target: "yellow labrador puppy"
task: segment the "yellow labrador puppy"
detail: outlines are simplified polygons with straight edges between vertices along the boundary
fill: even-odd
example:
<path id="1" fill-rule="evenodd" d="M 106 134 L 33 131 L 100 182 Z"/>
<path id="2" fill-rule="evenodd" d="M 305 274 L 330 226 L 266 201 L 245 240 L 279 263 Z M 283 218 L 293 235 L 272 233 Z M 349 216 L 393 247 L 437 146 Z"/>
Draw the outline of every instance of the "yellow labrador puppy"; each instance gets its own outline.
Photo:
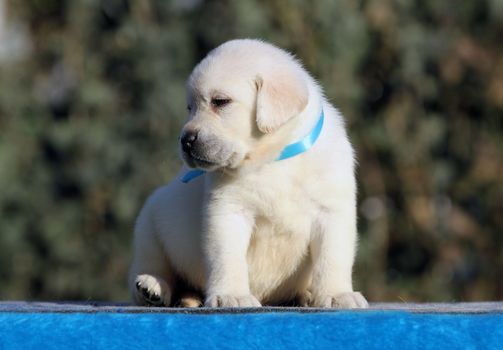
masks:
<path id="1" fill-rule="evenodd" d="M 176 292 L 185 307 L 199 305 L 198 299 L 183 297 L 187 286 L 204 293 L 204 305 L 212 307 L 251 307 L 266 304 L 280 304 L 299 297 L 313 307 L 362 308 L 368 305 L 364 297 L 352 289 L 352 269 L 357 241 L 356 220 L 356 188 L 354 172 L 354 153 L 346 133 L 343 119 L 337 110 L 324 98 L 322 90 L 315 81 L 290 54 L 270 44 L 250 39 L 229 41 L 210 52 L 194 69 L 188 81 L 188 119 L 181 132 L 180 149 L 185 165 L 178 178 L 158 190 L 148 199 L 137 220 L 134 242 L 134 257 L 130 273 L 129 283 L 134 302 L 141 305 L 173 305 Z"/>

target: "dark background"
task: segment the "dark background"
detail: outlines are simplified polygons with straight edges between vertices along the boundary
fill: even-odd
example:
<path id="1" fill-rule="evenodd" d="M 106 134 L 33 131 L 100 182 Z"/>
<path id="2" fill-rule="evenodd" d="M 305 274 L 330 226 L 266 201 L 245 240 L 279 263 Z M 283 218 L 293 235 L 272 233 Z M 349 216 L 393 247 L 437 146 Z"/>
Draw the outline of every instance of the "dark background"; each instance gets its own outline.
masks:
<path id="1" fill-rule="evenodd" d="M 0 0 L 0 299 L 74 299 L 127 300 L 126 280 L 134 219 L 150 191 L 172 179 L 180 164 L 176 154 L 178 130 L 185 115 L 185 80 L 193 67 L 210 49 L 231 38 L 262 38 L 295 53 L 323 86 L 329 99 L 343 112 L 358 156 L 360 248 L 355 269 L 355 286 L 373 301 L 462 301 L 503 299 L 503 138 L 503 4 L 500 0 L 447 1 L 425 0 L 312 1 L 248 0 L 232 1 L 125 1 Z"/>

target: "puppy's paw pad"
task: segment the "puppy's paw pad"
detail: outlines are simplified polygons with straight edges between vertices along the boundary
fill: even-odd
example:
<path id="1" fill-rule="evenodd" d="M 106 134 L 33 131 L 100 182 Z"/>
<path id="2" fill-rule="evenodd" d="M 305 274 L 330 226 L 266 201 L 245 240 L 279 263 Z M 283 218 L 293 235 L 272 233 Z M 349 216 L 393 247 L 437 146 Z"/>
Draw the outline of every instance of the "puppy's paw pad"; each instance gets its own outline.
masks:
<path id="1" fill-rule="evenodd" d="M 205 302 L 205 307 L 260 307 L 261 305 L 259 301 L 252 295 L 237 296 L 229 295 L 215 295 L 207 298 Z"/>
<path id="2" fill-rule="evenodd" d="M 179 306 L 181 307 L 190 308 L 194 308 L 201 307 L 203 304 L 202 296 L 200 294 L 194 293 L 185 293 L 180 296 Z"/>
<path id="3" fill-rule="evenodd" d="M 310 292 L 306 290 L 306 291 L 303 292 L 298 294 L 295 298 L 295 303 L 297 306 L 304 307 L 308 307 L 312 302 L 312 296 Z"/>
<path id="4" fill-rule="evenodd" d="M 347 309 L 368 308 L 368 303 L 367 301 L 360 292 L 345 292 L 347 293 L 342 293 L 335 296 L 325 296 L 318 298 L 314 300 L 312 306 L 319 307 L 334 308 Z"/>
<path id="5" fill-rule="evenodd" d="M 160 306 L 165 306 L 169 305 L 171 297 L 171 289 L 163 279 L 150 275 L 145 274 L 137 276 L 135 283 L 138 303 L 145 305 Z"/>

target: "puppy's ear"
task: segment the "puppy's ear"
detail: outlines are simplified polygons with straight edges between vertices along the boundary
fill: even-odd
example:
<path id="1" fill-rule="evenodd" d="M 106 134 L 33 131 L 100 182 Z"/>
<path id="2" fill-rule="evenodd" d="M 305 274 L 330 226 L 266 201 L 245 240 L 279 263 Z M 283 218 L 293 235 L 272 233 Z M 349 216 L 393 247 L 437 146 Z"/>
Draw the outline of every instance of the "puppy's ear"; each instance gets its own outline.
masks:
<path id="1" fill-rule="evenodd" d="M 257 89 L 256 114 L 256 121 L 259 130 L 264 133 L 271 133 L 290 119 L 300 113 L 306 107 L 308 100 L 308 90 L 306 82 L 297 74 L 290 72 L 274 72 L 266 77 L 258 76 L 255 81 Z"/>

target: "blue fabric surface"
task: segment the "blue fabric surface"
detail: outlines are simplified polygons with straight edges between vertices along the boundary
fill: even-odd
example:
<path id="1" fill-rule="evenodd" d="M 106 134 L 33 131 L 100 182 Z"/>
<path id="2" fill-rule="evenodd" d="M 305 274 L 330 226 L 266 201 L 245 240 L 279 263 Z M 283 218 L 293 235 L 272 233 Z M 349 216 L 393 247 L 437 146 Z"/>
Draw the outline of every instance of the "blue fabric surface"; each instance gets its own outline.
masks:
<path id="1" fill-rule="evenodd" d="M 281 349 L 290 348 L 315 349 L 503 349 L 503 313 L 473 314 L 423 314 L 391 311 L 367 312 L 337 312 L 308 314 L 290 313 L 236 314 L 203 314 L 93 313 L 0 313 L 0 349 L 154 349 L 158 348 L 181 349 Z"/>

